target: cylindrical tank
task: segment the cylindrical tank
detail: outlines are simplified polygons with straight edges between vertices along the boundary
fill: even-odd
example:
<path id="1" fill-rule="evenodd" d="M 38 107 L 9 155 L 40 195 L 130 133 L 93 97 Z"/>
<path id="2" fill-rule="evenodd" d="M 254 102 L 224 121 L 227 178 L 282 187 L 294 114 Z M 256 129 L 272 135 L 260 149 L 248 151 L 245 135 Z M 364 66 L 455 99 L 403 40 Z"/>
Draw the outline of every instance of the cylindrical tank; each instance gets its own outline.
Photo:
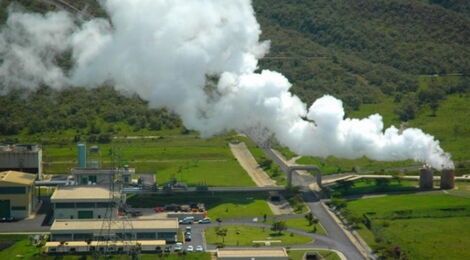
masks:
<path id="1" fill-rule="evenodd" d="M 86 168 L 87 166 L 87 156 L 86 145 L 84 144 L 79 144 L 77 145 L 78 151 L 78 167 L 81 168 Z"/>
<path id="2" fill-rule="evenodd" d="M 420 176 L 419 183 L 420 189 L 432 189 L 433 187 L 433 173 L 431 168 L 424 166 L 426 167 L 421 168 L 420 171 Z"/>
<path id="3" fill-rule="evenodd" d="M 453 189 L 455 185 L 455 179 L 454 170 L 452 169 L 443 169 L 441 173 L 440 186 L 441 189 Z"/>

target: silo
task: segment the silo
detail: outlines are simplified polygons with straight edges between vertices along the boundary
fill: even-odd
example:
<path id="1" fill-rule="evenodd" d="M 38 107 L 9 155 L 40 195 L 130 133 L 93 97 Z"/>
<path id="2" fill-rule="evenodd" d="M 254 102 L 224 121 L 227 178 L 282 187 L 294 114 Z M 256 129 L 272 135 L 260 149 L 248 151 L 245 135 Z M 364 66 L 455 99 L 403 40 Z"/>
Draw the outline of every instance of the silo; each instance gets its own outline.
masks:
<path id="1" fill-rule="evenodd" d="M 455 179 L 454 170 L 452 169 L 443 169 L 441 172 L 440 188 L 443 189 L 453 189 L 455 185 Z"/>
<path id="2" fill-rule="evenodd" d="M 420 169 L 420 176 L 419 183 L 420 189 L 432 189 L 433 187 L 433 174 L 432 169 L 426 166 L 424 166 L 424 167 Z"/>
<path id="3" fill-rule="evenodd" d="M 86 145 L 84 144 L 79 144 L 77 145 L 78 149 L 78 167 L 81 168 L 86 168 L 87 166 L 87 156 Z"/>

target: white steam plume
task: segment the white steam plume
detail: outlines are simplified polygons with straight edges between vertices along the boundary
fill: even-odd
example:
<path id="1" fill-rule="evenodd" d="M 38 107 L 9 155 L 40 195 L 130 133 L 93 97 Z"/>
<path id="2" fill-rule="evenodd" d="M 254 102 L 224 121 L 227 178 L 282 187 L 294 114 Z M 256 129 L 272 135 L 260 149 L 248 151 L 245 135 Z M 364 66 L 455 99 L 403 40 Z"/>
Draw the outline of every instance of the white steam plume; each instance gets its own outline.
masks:
<path id="1" fill-rule="evenodd" d="M 384 130 L 381 116 L 376 114 L 364 119 L 345 119 L 342 102 L 330 96 L 321 97 L 309 108 L 296 96 L 289 92 L 291 85 L 287 79 L 279 73 L 267 70 L 255 74 L 258 61 L 269 49 L 269 42 L 259 42 L 260 27 L 256 20 L 250 0 L 109 0 L 102 3 L 112 23 L 102 19 L 93 19 L 78 26 L 69 15 L 60 12 L 42 15 L 11 12 L 6 26 L 2 30 L 0 38 L 0 56 L 3 62 L 0 66 L 0 80 L 5 86 L 18 85 L 29 87 L 42 83 L 54 86 L 70 85 L 95 86 L 112 81 L 118 89 L 135 91 L 155 107 L 165 107 L 179 114 L 187 128 L 198 130 L 205 137 L 230 129 L 243 130 L 257 128 L 267 129 L 282 143 L 301 155 L 327 156 L 331 155 L 348 158 L 367 157 L 378 160 L 398 160 L 411 159 L 426 163 L 437 169 L 454 168 L 450 156 L 441 149 L 437 140 L 418 129 L 406 129 L 401 133 L 394 127 Z M 54 63 L 54 55 L 71 49 L 74 65 L 69 75 L 65 75 Z"/>

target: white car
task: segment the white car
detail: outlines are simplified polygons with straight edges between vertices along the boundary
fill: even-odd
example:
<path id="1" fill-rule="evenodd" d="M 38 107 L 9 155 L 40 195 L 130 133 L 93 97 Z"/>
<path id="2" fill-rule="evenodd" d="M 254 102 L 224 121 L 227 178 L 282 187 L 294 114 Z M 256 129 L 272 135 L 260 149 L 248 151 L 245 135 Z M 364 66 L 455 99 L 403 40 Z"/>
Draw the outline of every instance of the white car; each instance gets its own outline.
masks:
<path id="1" fill-rule="evenodd" d="M 202 246 L 200 245 L 198 245 L 195 250 L 197 252 L 203 252 L 204 250 Z"/>
<path id="2" fill-rule="evenodd" d="M 211 223 L 211 219 L 207 217 L 198 221 L 199 224 L 207 224 Z"/>
<path id="3" fill-rule="evenodd" d="M 178 251 L 182 250 L 182 243 L 178 242 L 178 244 L 177 242 L 174 248 L 174 251 Z"/>
<path id="4" fill-rule="evenodd" d="M 188 253 L 189 252 L 193 252 L 194 250 L 193 246 L 191 245 L 190 244 L 187 248 Z"/>

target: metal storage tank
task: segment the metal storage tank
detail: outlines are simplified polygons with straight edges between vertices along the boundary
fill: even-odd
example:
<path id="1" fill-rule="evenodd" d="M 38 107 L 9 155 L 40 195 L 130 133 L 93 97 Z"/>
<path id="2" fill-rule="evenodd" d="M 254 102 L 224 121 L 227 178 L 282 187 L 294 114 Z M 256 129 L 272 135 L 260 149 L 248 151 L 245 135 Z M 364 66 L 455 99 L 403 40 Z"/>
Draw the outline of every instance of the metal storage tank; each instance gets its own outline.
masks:
<path id="1" fill-rule="evenodd" d="M 433 187 L 433 174 L 432 169 L 426 166 L 422 166 L 424 167 L 420 169 L 420 173 L 419 184 L 420 189 L 432 189 Z"/>
<path id="2" fill-rule="evenodd" d="M 441 173 L 440 186 L 441 189 L 453 189 L 455 186 L 455 177 L 454 170 L 452 169 L 443 169 Z"/>
<path id="3" fill-rule="evenodd" d="M 87 166 L 87 156 L 86 145 L 84 144 L 79 144 L 77 145 L 78 149 L 78 167 L 81 168 L 86 168 Z"/>

